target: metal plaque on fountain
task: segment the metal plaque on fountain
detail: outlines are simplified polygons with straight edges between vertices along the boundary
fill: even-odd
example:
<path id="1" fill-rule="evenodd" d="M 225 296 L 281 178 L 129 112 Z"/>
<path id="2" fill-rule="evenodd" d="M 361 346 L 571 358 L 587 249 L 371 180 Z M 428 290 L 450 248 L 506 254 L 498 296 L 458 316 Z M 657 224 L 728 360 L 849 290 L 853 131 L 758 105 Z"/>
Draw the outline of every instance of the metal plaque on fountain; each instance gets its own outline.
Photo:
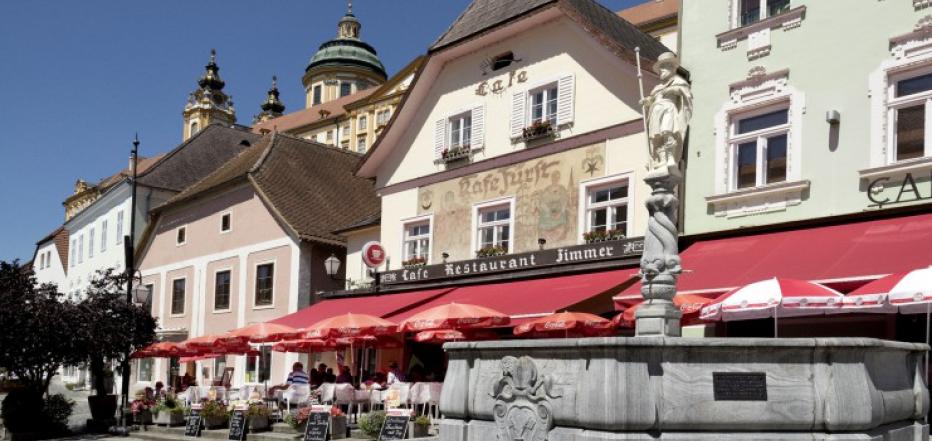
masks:
<path id="1" fill-rule="evenodd" d="M 766 373 L 760 372 L 713 372 L 713 393 L 715 401 L 767 401 L 767 394 Z"/>

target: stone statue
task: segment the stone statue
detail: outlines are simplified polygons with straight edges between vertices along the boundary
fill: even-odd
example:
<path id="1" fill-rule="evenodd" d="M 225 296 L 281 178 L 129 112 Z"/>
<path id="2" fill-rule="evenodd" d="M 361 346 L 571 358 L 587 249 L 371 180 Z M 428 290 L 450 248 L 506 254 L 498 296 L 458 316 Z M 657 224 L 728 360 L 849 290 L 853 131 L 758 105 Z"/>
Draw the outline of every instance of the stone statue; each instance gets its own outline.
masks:
<path id="1" fill-rule="evenodd" d="M 680 64 L 673 53 L 668 52 L 659 56 L 653 70 L 661 77 L 661 83 L 654 88 L 649 96 L 642 99 L 645 110 L 645 120 L 650 158 L 645 182 L 653 189 L 645 202 L 649 214 L 648 225 L 641 262 L 642 295 L 646 302 L 636 313 L 636 334 L 642 336 L 679 336 L 681 312 L 672 303 L 678 277 L 682 271 L 678 249 L 678 214 L 679 202 L 675 191 L 682 178 L 679 166 L 688 125 L 692 112 L 692 96 L 689 84 L 676 72 Z"/>
<path id="2" fill-rule="evenodd" d="M 679 62 L 676 56 L 669 51 L 659 56 L 653 70 L 660 76 L 662 82 L 653 89 L 650 95 L 641 100 L 645 110 L 650 156 L 649 169 L 653 171 L 663 168 L 669 169 L 676 168 L 681 158 L 687 127 L 692 114 L 693 100 L 689 83 L 677 73 Z"/>

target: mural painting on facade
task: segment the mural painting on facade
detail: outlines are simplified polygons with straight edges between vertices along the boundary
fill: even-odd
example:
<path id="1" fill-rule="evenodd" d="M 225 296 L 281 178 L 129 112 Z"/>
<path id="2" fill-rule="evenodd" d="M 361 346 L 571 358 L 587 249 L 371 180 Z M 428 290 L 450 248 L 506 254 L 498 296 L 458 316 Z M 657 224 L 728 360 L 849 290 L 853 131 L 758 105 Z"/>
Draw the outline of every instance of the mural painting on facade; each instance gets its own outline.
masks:
<path id="1" fill-rule="evenodd" d="M 419 215 L 433 214 L 433 261 L 440 262 L 445 251 L 451 260 L 474 259 L 476 250 L 471 249 L 473 240 L 470 230 L 475 205 L 501 198 L 514 198 L 513 229 L 513 252 L 517 253 L 539 249 L 538 238 L 545 238 L 548 247 L 577 244 L 578 187 L 580 180 L 603 176 L 605 172 L 604 161 L 604 144 L 601 143 L 470 175 L 420 188 L 418 197 Z"/>

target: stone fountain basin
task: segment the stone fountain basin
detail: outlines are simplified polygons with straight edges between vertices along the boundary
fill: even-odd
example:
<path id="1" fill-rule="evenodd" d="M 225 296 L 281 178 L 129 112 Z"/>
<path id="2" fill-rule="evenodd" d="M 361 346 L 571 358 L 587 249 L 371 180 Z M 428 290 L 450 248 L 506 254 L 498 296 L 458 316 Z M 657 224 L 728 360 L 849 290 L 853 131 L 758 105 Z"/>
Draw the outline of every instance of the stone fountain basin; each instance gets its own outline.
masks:
<path id="1" fill-rule="evenodd" d="M 439 408 L 446 419 L 441 427 L 441 440 L 496 440 L 493 388 L 503 377 L 502 358 L 529 356 L 541 380 L 546 379 L 557 398 L 548 398 L 554 435 L 565 427 L 604 434 L 565 439 L 634 439 L 602 436 L 606 433 L 636 432 L 657 434 L 668 432 L 789 432 L 812 433 L 865 432 L 892 425 L 928 433 L 928 427 L 922 422 L 929 409 L 929 395 L 922 376 L 927 345 L 862 338 L 713 338 L 612 337 L 604 338 L 491 341 L 446 343 L 443 348 L 450 357 Z M 765 382 L 766 399 L 761 396 L 761 383 L 747 384 L 747 378 Z M 737 372 L 737 382 L 721 379 Z"/>

